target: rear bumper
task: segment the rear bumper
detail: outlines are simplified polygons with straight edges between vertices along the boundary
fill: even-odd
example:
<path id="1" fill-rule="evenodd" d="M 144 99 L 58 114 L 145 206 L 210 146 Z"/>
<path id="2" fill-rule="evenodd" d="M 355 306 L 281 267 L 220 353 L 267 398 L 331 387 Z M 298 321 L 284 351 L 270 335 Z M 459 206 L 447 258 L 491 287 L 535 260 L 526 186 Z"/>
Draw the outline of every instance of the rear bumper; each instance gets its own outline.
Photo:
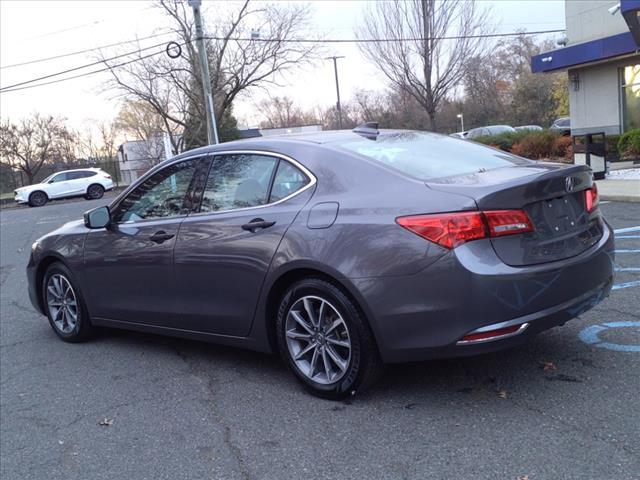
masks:
<path id="1" fill-rule="evenodd" d="M 500 261 L 488 240 L 469 242 L 448 253 L 420 273 L 411 276 L 353 280 L 366 302 L 372 317 L 372 325 L 383 360 L 390 363 L 448 357 L 473 355 L 506 348 L 523 343 L 531 336 L 572 319 L 596 305 L 608 295 L 612 287 L 614 266 L 614 244 L 613 233 L 608 225 L 604 224 L 604 234 L 597 244 L 575 257 L 552 263 L 523 267 L 511 267 Z M 494 324 L 517 325 L 525 323 L 530 324 L 518 334 L 479 343 L 457 344 L 466 334 Z"/>

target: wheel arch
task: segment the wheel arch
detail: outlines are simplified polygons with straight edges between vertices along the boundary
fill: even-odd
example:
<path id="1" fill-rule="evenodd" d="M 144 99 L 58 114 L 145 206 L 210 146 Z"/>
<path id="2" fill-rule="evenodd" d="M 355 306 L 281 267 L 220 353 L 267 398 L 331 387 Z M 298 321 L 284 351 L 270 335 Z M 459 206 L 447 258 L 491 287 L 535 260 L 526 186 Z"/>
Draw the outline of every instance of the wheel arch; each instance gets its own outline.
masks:
<path id="1" fill-rule="evenodd" d="M 315 264 L 302 263 L 302 264 L 293 265 L 286 269 L 280 271 L 273 276 L 273 280 L 270 284 L 264 297 L 262 314 L 260 325 L 255 326 L 263 328 L 271 351 L 278 352 L 276 326 L 277 313 L 280 301 L 289 286 L 304 278 L 318 278 L 332 284 L 344 292 L 360 312 L 371 330 L 376 347 L 380 352 L 375 328 L 371 311 L 364 299 L 353 284 L 345 277 L 339 273 Z"/>
<path id="2" fill-rule="evenodd" d="M 39 189 L 37 189 L 30 192 L 29 193 L 27 198 L 30 200 L 31 196 L 36 193 L 40 193 L 44 194 L 47 198 L 47 200 L 49 200 L 51 199 L 47 192 L 45 190 Z"/>
<path id="3" fill-rule="evenodd" d="M 41 312 L 45 312 L 44 306 L 43 289 L 43 282 L 45 274 L 50 265 L 57 262 L 61 263 L 68 268 L 69 267 L 62 257 L 55 253 L 48 253 L 40 260 L 36 269 L 35 282 L 38 304 L 40 308 Z"/>
<path id="4" fill-rule="evenodd" d="M 88 196 L 89 189 L 94 186 L 98 186 L 104 190 L 102 191 L 106 191 L 106 190 L 105 186 L 100 183 L 96 181 L 93 181 L 95 182 L 89 184 L 86 189 L 86 192 L 85 192 Z"/>

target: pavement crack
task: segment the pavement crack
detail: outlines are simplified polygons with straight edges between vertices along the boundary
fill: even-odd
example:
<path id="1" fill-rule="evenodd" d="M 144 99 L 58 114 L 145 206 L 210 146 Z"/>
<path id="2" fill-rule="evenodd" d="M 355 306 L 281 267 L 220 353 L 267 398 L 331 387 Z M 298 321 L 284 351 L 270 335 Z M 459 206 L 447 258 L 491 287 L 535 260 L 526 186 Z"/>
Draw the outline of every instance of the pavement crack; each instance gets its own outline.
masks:
<path id="1" fill-rule="evenodd" d="M 244 480 L 249 480 L 253 479 L 247 466 L 240 447 L 234 443 L 232 436 L 232 427 L 224 420 L 224 416 L 220 409 L 216 400 L 217 398 L 216 382 L 212 375 L 205 372 L 198 368 L 194 361 L 178 348 L 174 346 L 173 349 L 178 357 L 187 365 L 191 374 L 205 383 L 206 387 L 206 400 L 211 414 L 216 421 L 222 428 L 222 440 L 224 444 L 230 452 L 238 467 L 238 471 Z"/>

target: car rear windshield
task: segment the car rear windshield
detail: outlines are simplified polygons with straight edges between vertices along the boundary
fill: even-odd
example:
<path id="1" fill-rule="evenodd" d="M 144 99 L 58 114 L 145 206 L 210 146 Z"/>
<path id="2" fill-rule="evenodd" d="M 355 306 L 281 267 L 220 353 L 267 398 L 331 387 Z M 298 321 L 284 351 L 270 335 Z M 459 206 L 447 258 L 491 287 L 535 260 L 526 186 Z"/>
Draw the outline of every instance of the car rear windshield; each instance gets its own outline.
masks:
<path id="1" fill-rule="evenodd" d="M 374 140 L 363 138 L 343 141 L 336 143 L 341 147 L 369 158 L 421 180 L 426 180 L 470 173 L 528 163 L 525 159 L 466 140 L 422 132 L 396 132 L 381 134 Z"/>

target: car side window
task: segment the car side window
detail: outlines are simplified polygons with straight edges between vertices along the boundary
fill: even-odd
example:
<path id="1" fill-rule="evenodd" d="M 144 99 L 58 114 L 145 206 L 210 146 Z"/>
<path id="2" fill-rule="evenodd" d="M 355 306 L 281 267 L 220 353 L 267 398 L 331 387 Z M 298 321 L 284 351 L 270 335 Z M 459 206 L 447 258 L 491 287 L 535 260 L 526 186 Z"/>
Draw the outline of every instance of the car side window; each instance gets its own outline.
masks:
<path id="1" fill-rule="evenodd" d="M 280 160 L 272 188 L 269 203 L 281 200 L 291 195 L 302 188 L 309 183 L 310 180 L 301 170 L 285 160 Z"/>
<path id="2" fill-rule="evenodd" d="M 186 160 L 166 167 L 148 178 L 124 198 L 117 208 L 113 218 L 117 223 L 132 222 L 149 219 L 171 217 L 184 215 L 191 209 L 186 197 L 192 182 L 197 163 L 193 160 Z"/>
<path id="3" fill-rule="evenodd" d="M 50 183 L 55 183 L 68 180 L 68 173 L 64 172 L 56 175 L 54 177 L 53 176 L 49 182 Z"/>
<path id="4" fill-rule="evenodd" d="M 207 180 L 201 203 L 200 212 L 214 212 L 244 208 L 262 205 L 267 203 L 268 199 L 269 188 L 278 159 L 273 157 L 255 154 L 232 154 L 214 157 Z"/>

